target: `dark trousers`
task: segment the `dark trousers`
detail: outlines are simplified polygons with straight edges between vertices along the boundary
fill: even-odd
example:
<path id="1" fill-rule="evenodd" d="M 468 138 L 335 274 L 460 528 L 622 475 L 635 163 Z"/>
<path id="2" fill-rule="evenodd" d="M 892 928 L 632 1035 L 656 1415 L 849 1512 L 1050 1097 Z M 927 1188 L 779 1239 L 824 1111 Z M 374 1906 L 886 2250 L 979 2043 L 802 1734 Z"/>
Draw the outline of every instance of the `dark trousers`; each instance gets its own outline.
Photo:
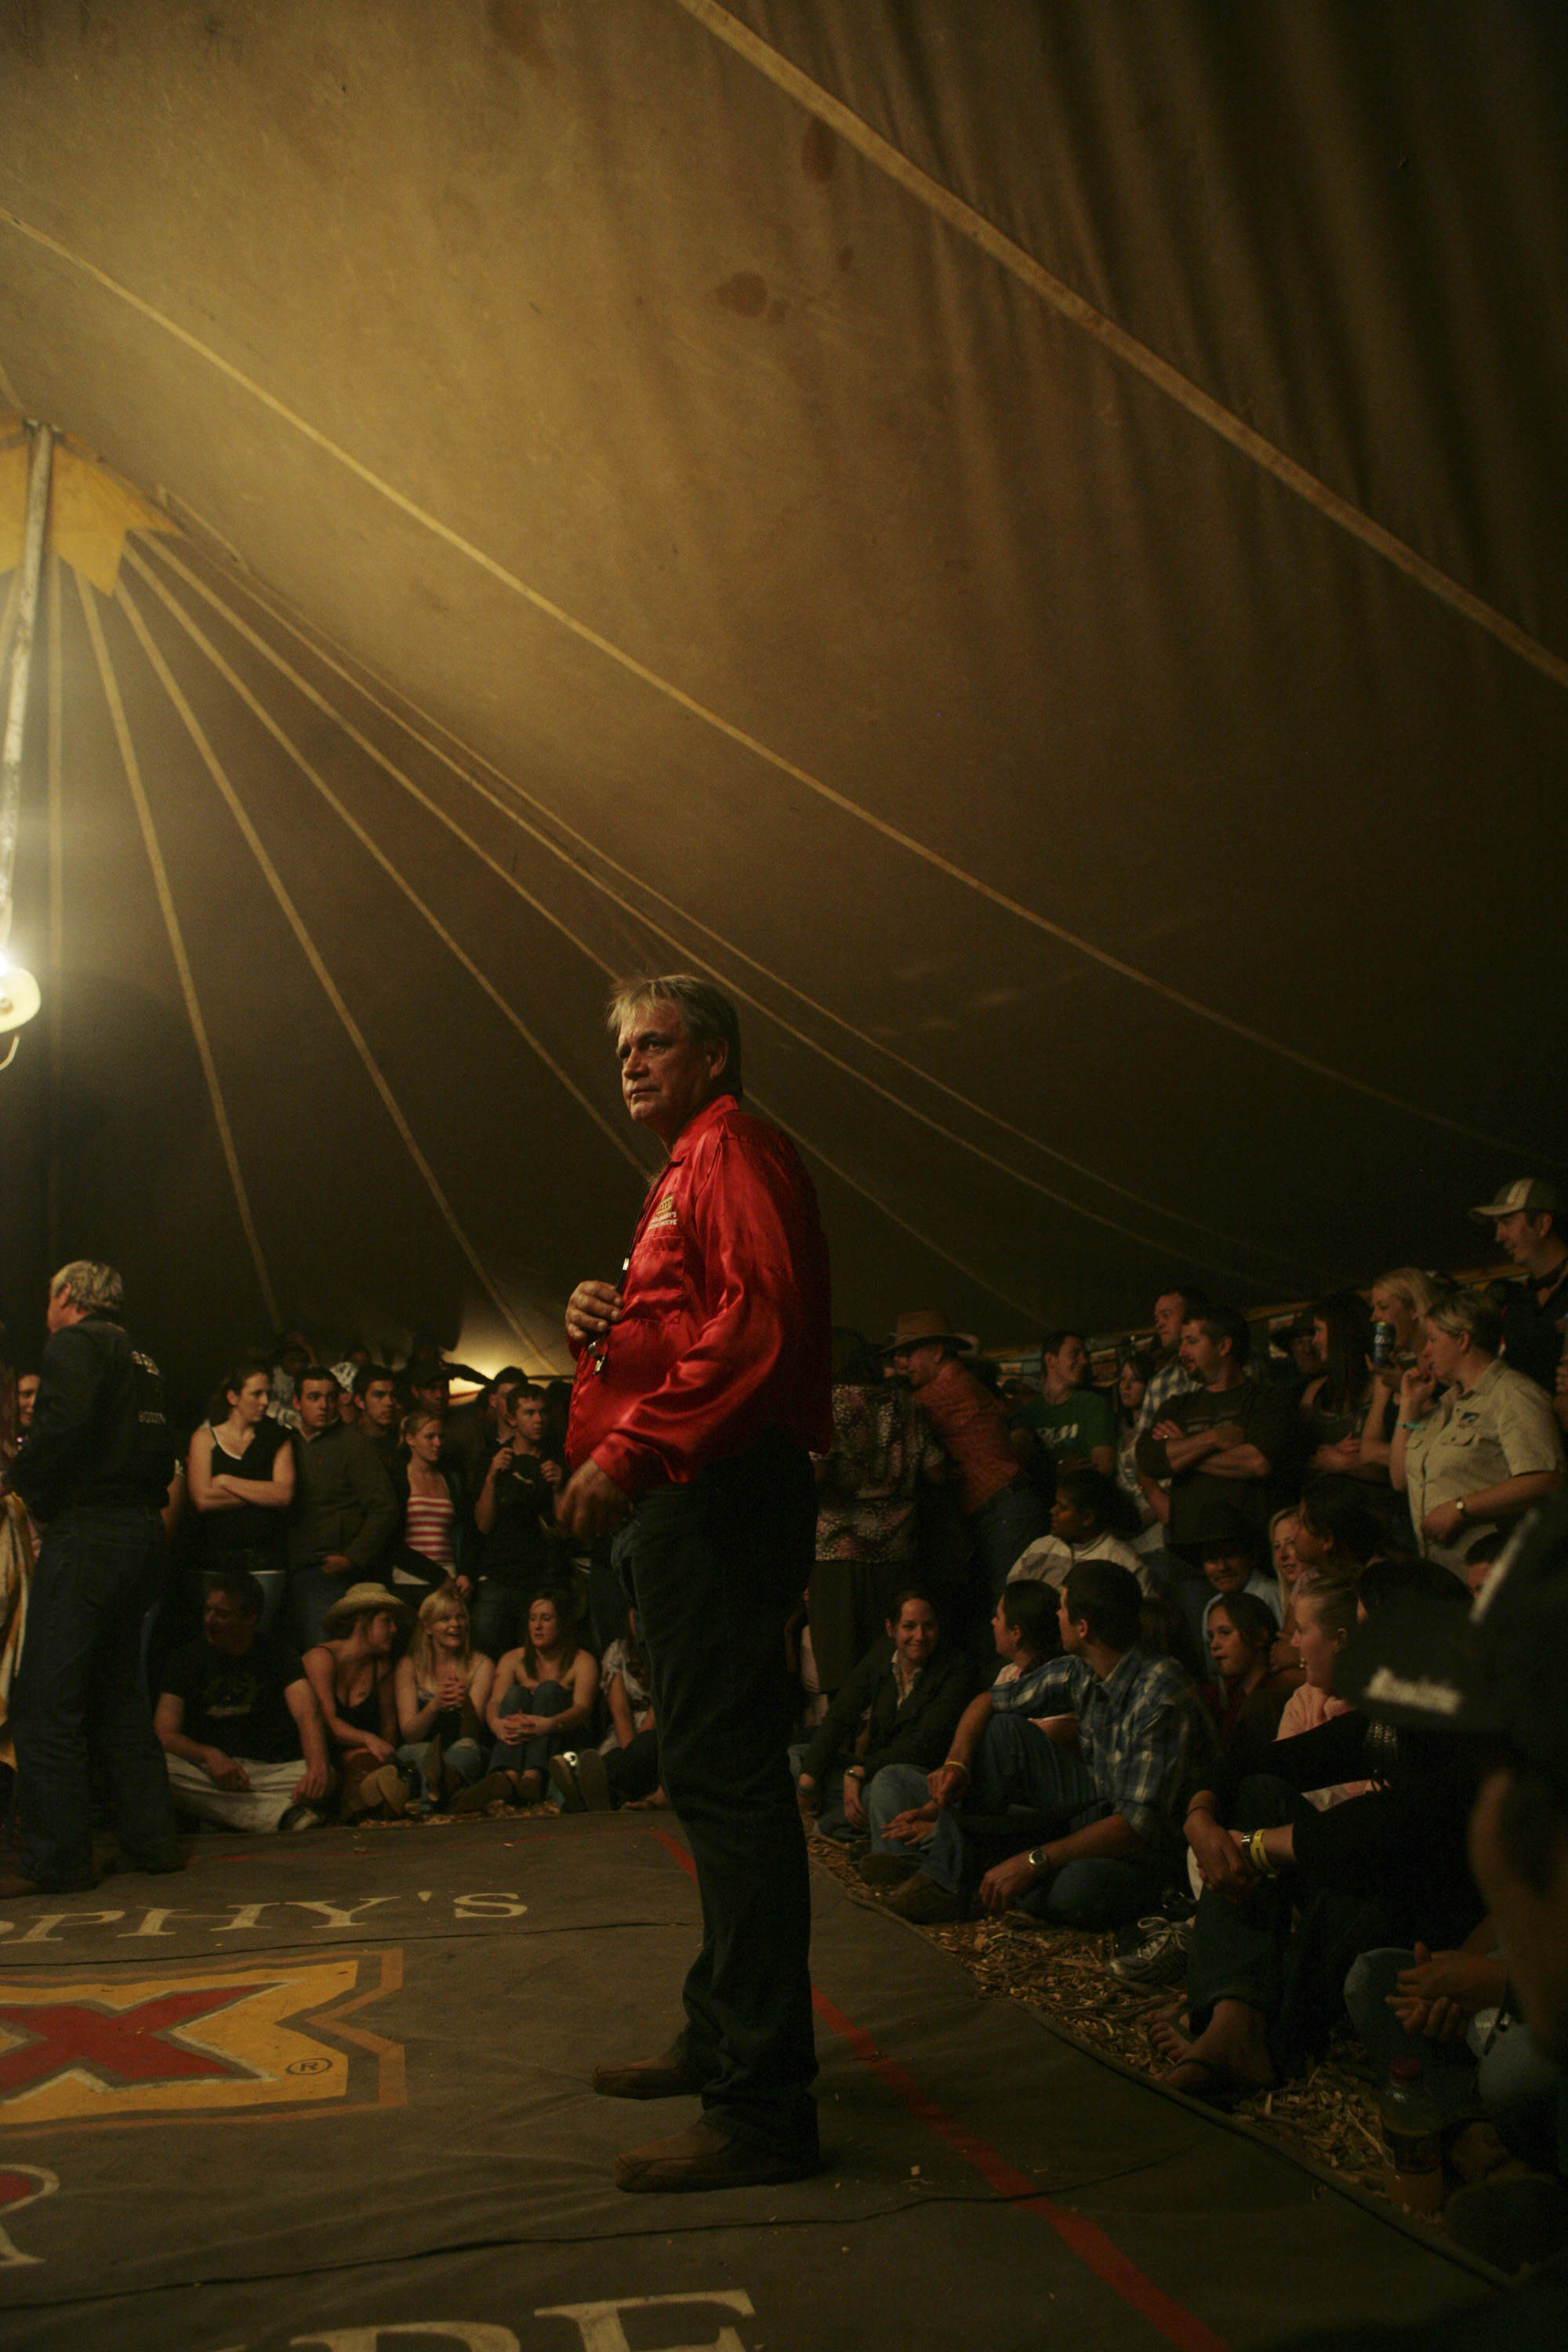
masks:
<path id="1" fill-rule="evenodd" d="M 659 1738 L 657 1727 L 650 1727 L 636 1734 L 625 1748 L 617 1747 L 604 1751 L 605 1776 L 615 1806 L 650 1796 L 660 1784 Z"/>
<path id="2" fill-rule="evenodd" d="M 17 1761 L 16 1814 L 23 1874 L 55 1891 L 92 1885 L 92 1753 L 101 1756 L 113 1798 L 121 1853 L 129 1864 L 159 1864 L 177 1854 L 177 1833 L 163 1753 L 155 1735 L 140 1667 L 142 1618 L 157 1589 L 165 1544 L 161 1521 L 145 1510 L 81 1508 L 64 1512 L 45 1532 L 32 1579 L 23 1655 L 13 1695 L 12 1717 Z"/>
<path id="3" fill-rule="evenodd" d="M 683 2052 L 693 2072 L 704 2078 L 704 2114 L 717 2127 L 747 2143 L 796 2158 L 816 2154 L 816 2063 L 809 1970 L 810 1896 L 805 1841 L 787 1760 L 793 1693 L 785 1663 L 784 1625 L 798 1605 L 812 1567 L 816 1499 L 809 1456 L 774 1433 L 766 1433 L 739 1459 L 711 1465 L 688 1485 L 658 1487 L 638 1505 L 626 1550 L 651 1670 L 663 1787 L 691 1845 L 701 1904 L 704 1942 L 686 1980 Z"/>

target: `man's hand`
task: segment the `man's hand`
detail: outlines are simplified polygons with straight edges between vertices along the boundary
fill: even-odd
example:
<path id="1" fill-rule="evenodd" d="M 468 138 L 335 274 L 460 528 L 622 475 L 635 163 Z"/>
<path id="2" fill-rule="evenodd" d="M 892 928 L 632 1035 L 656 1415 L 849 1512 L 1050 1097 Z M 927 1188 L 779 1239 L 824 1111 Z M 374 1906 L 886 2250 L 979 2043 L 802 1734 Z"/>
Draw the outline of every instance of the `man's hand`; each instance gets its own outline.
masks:
<path id="1" fill-rule="evenodd" d="M 489 1464 L 486 1475 L 486 1485 L 493 1483 L 496 1478 L 510 1472 L 515 1459 L 514 1450 L 510 1443 L 505 1443 L 500 1447 Z"/>
<path id="2" fill-rule="evenodd" d="M 583 1463 L 556 1495 L 555 1509 L 556 1520 L 565 1531 L 585 1542 L 610 1532 L 625 1519 L 631 1507 L 630 1497 L 590 1458 Z"/>
<path id="3" fill-rule="evenodd" d="M 1027 1852 L 1008 1858 L 994 1866 L 982 1880 L 978 1898 L 985 1909 L 999 1915 L 1013 1907 L 1021 1895 L 1037 1882 Z"/>
<path id="4" fill-rule="evenodd" d="M 925 1806 L 910 1809 L 894 1818 L 884 1830 L 883 1836 L 896 1843 L 912 1845 L 925 1843 L 931 1834 L 937 1811 L 934 1802 Z"/>
<path id="5" fill-rule="evenodd" d="M 564 1319 L 566 1332 L 574 1352 L 585 1346 L 591 1346 L 605 1338 L 621 1318 L 624 1308 L 623 1296 L 614 1285 L 598 1281 L 584 1281 L 575 1287 L 567 1304 Z"/>
<path id="6" fill-rule="evenodd" d="M 541 1473 L 546 1484 L 552 1488 L 559 1487 L 563 1482 L 563 1473 L 560 1464 L 547 1458 L 542 1460 L 540 1464 Z"/>
<path id="7" fill-rule="evenodd" d="M 959 1801 L 969 1785 L 970 1776 L 967 1767 L 952 1762 L 945 1762 L 929 1774 L 927 1780 L 928 1793 L 934 1805 L 945 1808 Z"/>
<path id="8" fill-rule="evenodd" d="M 326 1556 L 320 1564 L 323 1572 L 335 1576 L 346 1575 L 352 1572 L 352 1563 L 346 1555 L 333 1553 Z"/>
<path id="9" fill-rule="evenodd" d="M 377 1736 L 366 1734 L 362 1737 L 362 1747 L 378 1766 L 394 1760 L 395 1748 Z"/>
<path id="10" fill-rule="evenodd" d="M 237 1791 L 249 1791 L 250 1784 L 243 1765 L 215 1748 L 202 1749 L 201 1758 L 203 1768 L 216 1786 Z"/>
<path id="11" fill-rule="evenodd" d="M 292 1794 L 294 1801 L 310 1803 L 318 1802 L 326 1795 L 328 1784 L 328 1771 L 325 1763 L 307 1766 L 293 1790 Z"/>
<path id="12" fill-rule="evenodd" d="M 864 1824 L 867 1819 L 863 1798 L 863 1780 L 856 1775 L 847 1772 L 843 1783 L 843 1801 L 846 1816 L 850 1822 L 858 1826 Z"/>
<path id="13" fill-rule="evenodd" d="M 1459 1949 L 1446 1950 L 1433 1956 L 1419 1941 L 1414 1946 L 1414 1966 L 1398 1973 L 1394 1999 L 1443 2000 L 1458 2004 L 1467 2017 L 1500 1999 L 1500 1978 L 1503 1973 L 1497 1959 Z"/>
<path id="14" fill-rule="evenodd" d="M 1173 1419 L 1167 1418 L 1156 1423 L 1152 1433 L 1153 1437 L 1163 1443 L 1180 1438 L 1185 1433 L 1181 1424 Z"/>
<path id="15" fill-rule="evenodd" d="M 1457 1502 L 1438 1504 L 1426 1514 L 1421 1523 L 1421 1532 L 1432 1541 L 1442 1544 L 1448 1544 L 1466 1522 L 1466 1515 L 1460 1510 Z"/>

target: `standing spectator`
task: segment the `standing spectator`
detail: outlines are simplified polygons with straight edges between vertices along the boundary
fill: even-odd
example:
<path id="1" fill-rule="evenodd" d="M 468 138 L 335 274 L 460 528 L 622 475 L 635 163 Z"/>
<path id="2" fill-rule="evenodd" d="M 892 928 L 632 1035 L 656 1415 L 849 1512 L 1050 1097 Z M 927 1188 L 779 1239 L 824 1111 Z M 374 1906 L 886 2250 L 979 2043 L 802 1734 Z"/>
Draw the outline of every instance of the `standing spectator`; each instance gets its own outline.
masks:
<path id="1" fill-rule="evenodd" d="M 521 1640 L 531 1600 L 553 1581 L 554 1494 L 562 1480 L 561 1464 L 544 1459 L 542 1452 L 542 1399 L 533 1384 L 523 1381 L 511 1393 L 501 1441 L 489 1465 L 475 1504 L 475 1524 L 482 1539 L 478 1591 L 472 1611 L 477 1645 L 498 1660 Z"/>
<path id="2" fill-rule="evenodd" d="M 1009 1440 L 1007 1410 L 960 1359 L 967 1344 L 939 1312 L 921 1310 L 900 1315 L 889 1349 L 895 1370 L 907 1380 L 956 1471 L 960 1503 L 978 1548 L 993 1606 L 1018 1554 L 1047 1530 L 1047 1512 Z"/>
<path id="3" fill-rule="evenodd" d="M 1503 1318 L 1480 1292 L 1460 1292 L 1433 1309 L 1426 1318 L 1426 1346 L 1420 1365 L 1403 1378 L 1390 1468 L 1394 1486 L 1405 1492 L 1420 1552 L 1461 1574 L 1478 1532 L 1489 1542 L 1496 1527 L 1512 1525 L 1530 1506 L 1564 1482 L 1564 1448 L 1550 1399 L 1530 1376 L 1499 1360 Z"/>
<path id="4" fill-rule="evenodd" d="M 269 1631 L 278 1612 L 287 1578 L 286 1519 L 295 1491 L 295 1462 L 289 1433 L 268 1412 L 270 1390 L 268 1368 L 258 1361 L 239 1364 L 221 1384 L 209 1407 L 208 1418 L 192 1435 L 187 1465 L 188 1495 L 196 1514 L 196 1559 L 203 1570 L 226 1567 L 253 1575 L 263 1594 L 261 1631 Z"/>
<path id="5" fill-rule="evenodd" d="M 166 1542 L 160 1516 L 175 1466 L 158 1369 L 121 1328 L 122 1284 L 109 1265 L 77 1260 L 60 1268 L 50 1283 L 47 1313 L 49 1334 L 31 1427 L 3 1478 L 45 1530 L 29 1587 L 26 1645 L 11 1695 L 11 1724 L 17 1761 L 16 1818 L 22 1875 L 0 1883 L 0 1895 L 78 1889 L 93 1885 L 91 1766 L 100 1757 L 112 1794 L 121 1855 L 130 1868 L 158 1871 L 180 1868 L 167 1778 L 139 1671 L 141 1623 L 156 1589 Z"/>
<path id="6" fill-rule="evenodd" d="M 394 1479 L 402 1465 L 400 1428 L 401 1418 L 394 1373 L 383 1364 L 371 1364 L 361 1368 L 355 1377 L 355 1392 L 359 1402 L 359 1424 L 362 1433 L 370 1440 L 388 1477 Z"/>
<path id="7" fill-rule="evenodd" d="M 816 1458 L 817 1513 L 815 1563 L 808 1591 L 811 1651 L 821 1691 L 830 1696 L 847 1682 L 860 1659 L 881 1635 L 896 1591 L 911 1580 L 916 1557 L 918 1496 L 921 1482 L 933 1483 L 945 1475 L 946 1459 L 910 1388 L 884 1380 L 880 1361 L 868 1340 L 854 1330 L 836 1328 L 833 1334 L 833 1444 L 828 1453 Z"/>
<path id="8" fill-rule="evenodd" d="M 669 1164 L 651 1187 L 620 1285 L 585 1281 L 569 1299 L 565 1328 L 576 1361 L 561 1523 L 586 1543 L 633 1514 L 624 1552 L 653 1665 L 662 1783 L 691 1844 L 704 1917 L 704 1945 L 686 1981 L 684 2033 L 655 2061 L 596 2070 L 595 2085 L 608 2096 L 703 2095 L 699 2126 L 622 2156 L 615 2178 L 627 2191 L 705 2189 L 805 2177 L 818 2164 L 809 1962 L 810 1896 L 805 1843 L 786 1762 L 791 1703 L 784 1630 L 810 1576 L 816 1498 L 810 1454 L 830 1446 L 830 1300 L 826 1249 L 812 1184 L 787 1139 L 742 1108 L 741 1035 L 733 1005 L 706 981 L 674 974 L 627 983 L 610 1005 L 628 1113 L 663 1144 Z"/>
<path id="9" fill-rule="evenodd" d="M 508 1433 L 510 1400 L 518 1389 L 526 1384 L 526 1375 L 515 1365 L 503 1368 L 480 1393 L 447 1412 L 443 1441 L 443 1455 L 447 1467 L 458 1474 L 463 1493 L 472 1498 L 479 1491 L 489 1459 Z"/>
<path id="10" fill-rule="evenodd" d="M 174 1802 L 179 1811 L 232 1830 L 258 1832 L 320 1827 L 332 1779 L 321 1715 L 300 1658 L 285 1640 L 259 1630 L 263 1597 L 255 1579 L 242 1571 L 222 1568 L 209 1577 L 200 1640 L 175 1651 L 164 1664 L 154 1724 Z"/>
<path id="11" fill-rule="evenodd" d="M 826 1836 L 850 1841 L 867 1832 L 866 1790 L 879 1770 L 901 1763 L 930 1770 L 942 1760 L 969 1696 L 970 1678 L 962 1652 L 944 1648 L 937 1611 L 924 1592 L 908 1589 L 895 1596 L 884 1633 L 859 1662 L 809 1740 L 795 1751 L 801 1809 Z"/>
<path id="12" fill-rule="evenodd" d="M 1503 1308 L 1501 1354 L 1510 1367 L 1535 1381 L 1549 1395 L 1555 1397 L 1568 1329 L 1568 1238 L 1564 1233 L 1564 1202 L 1557 1186 L 1540 1179 L 1523 1178 L 1507 1185 L 1493 1202 L 1470 1210 L 1471 1219 L 1479 1223 L 1492 1223 L 1498 1244 L 1522 1271 L 1524 1278 Z"/>
<path id="13" fill-rule="evenodd" d="M 1152 1370 L 1152 1356 L 1131 1350 L 1123 1356 L 1118 1370 L 1114 1404 L 1117 1431 L 1116 1481 L 1136 1517 L 1136 1530 L 1129 1538 L 1135 1550 L 1157 1567 L 1164 1548 L 1164 1523 L 1145 1492 L 1137 1462 L 1137 1440 L 1142 1408 Z"/>
<path id="14" fill-rule="evenodd" d="M 1180 1343 L 1183 1360 L 1200 1385 L 1173 1400 L 1162 1418 L 1139 1442 L 1139 1466 L 1155 1481 L 1170 1480 L 1167 1544 L 1173 1554 L 1189 1556 L 1205 1510 L 1220 1503 L 1237 1511 L 1248 1527 L 1261 1532 L 1268 1519 L 1276 1471 L 1289 1460 L 1299 1419 L 1291 1393 L 1258 1381 L 1249 1371 L 1250 1337 L 1244 1318 L 1227 1307 L 1210 1307 L 1184 1323 Z"/>
<path id="15" fill-rule="evenodd" d="M 361 1368 L 352 1358 L 344 1358 L 330 1367 L 338 1384 L 338 1404 L 339 1417 L 346 1425 L 355 1429 L 361 1425 L 360 1405 L 354 1384 Z"/>
<path id="16" fill-rule="evenodd" d="M 1416 1267 L 1399 1267 L 1384 1275 L 1371 1287 L 1370 1305 L 1373 1326 L 1387 1325 L 1394 1337 L 1386 1360 L 1372 1364 L 1368 1412 L 1360 1435 L 1362 1464 L 1389 1473 L 1400 1383 L 1405 1371 L 1413 1369 L 1426 1340 L 1425 1318 L 1440 1300 L 1438 1286 L 1429 1276 Z M 1406 1509 L 1392 1486 L 1388 1530 L 1393 1539 L 1407 1547 L 1413 1540 Z"/>
<path id="17" fill-rule="evenodd" d="M 297 1395 L 299 1378 L 312 1362 L 312 1350 L 302 1334 L 296 1332 L 281 1333 L 268 1360 L 270 1370 L 270 1394 L 268 1411 L 270 1417 L 290 1430 L 299 1430 Z"/>
<path id="18" fill-rule="evenodd" d="M 288 1529 L 294 1624 L 302 1648 L 313 1647 L 321 1639 L 326 1611 L 346 1588 L 346 1580 L 365 1575 L 377 1564 L 396 1530 L 398 1513 L 393 1488 L 372 1438 L 342 1423 L 338 1410 L 338 1383 L 331 1370 L 309 1366 L 300 1377 L 296 1408 L 300 1424 L 296 1445 L 296 1493 Z"/>
<path id="19" fill-rule="evenodd" d="M 1341 1291 L 1321 1300 L 1312 1308 L 1314 1339 L 1324 1366 L 1323 1371 L 1307 1383 L 1300 1401 L 1306 1430 L 1307 1468 L 1313 1479 L 1336 1481 L 1340 1490 L 1369 1504 L 1373 1488 L 1385 1496 L 1390 1493 L 1386 1466 L 1364 1459 L 1363 1439 L 1372 1406 L 1372 1319 L 1367 1305 L 1356 1291 Z M 1383 1436 L 1389 1439 L 1395 1415 L 1386 1396 L 1382 1408 Z"/>
<path id="20" fill-rule="evenodd" d="M 450 1802 L 455 1811 L 480 1811 L 488 1801 L 509 1795 L 510 1783 L 502 1773 L 485 1777 L 485 1760 L 489 1743 L 484 1717 L 494 1675 L 493 1662 L 471 1645 L 468 1615 L 461 1597 L 452 1589 L 431 1592 L 419 1606 L 417 1622 L 409 1648 L 395 1667 L 395 1690 L 400 1743 L 395 1760 L 413 1769 L 419 1800 L 428 1811 Z"/>
<path id="21" fill-rule="evenodd" d="M 1026 1407 L 1020 1417 L 1053 1458 L 1058 1470 L 1090 1466 L 1108 1477 L 1115 1471 L 1117 1433 L 1114 1410 L 1107 1398 L 1089 1384 L 1090 1360 L 1085 1335 L 1067 1328 L 1047 1333 L 1041 1343 L 1041 1387 L 1039 1396 Z"/>
<path id="22" fill-rule="evenodd" d="M 1132 1460 L 1144 1506 L 1161 1530 L 1161 1548 L 1168 1546 L 1170 1476 L 1152 1475 L 1142 1466 L 1138 1442 L 1152 1433 L 1175 1398 L 1197 1389 L 1201 1384 L 1181 1355 L 1180 1340 L 1184 1323 L 1207 1309 L 1207 1297 L 1194 1287 L 1163 1292 L 1154 1304 L 1156 1350 L 1147 1374 L 1136 1422 Z"/>
<path id="23" fill-rule="evenodd" d="M 382 1585 L 356 1583 L 331 1603 L 324 1614 L 325 1641 L 307 1650 L 302 1662 L 337 1758 L 341 1779 L 340 1805 L 345 1821 L 369 1816 L 400 1816 L 407 1808 L 407 1789 L 395 1760 L 400 1734 L 395 1702 L 395 1654 L 413 1617 L 408 1606 Z"/>
<path id="24" fill-rule="evenodd" d="M 395 1550 L 394 1581 L 418 1585 L 415 1607 L 431 1591 L 458 1581 L 463 1530 L 456 1484 L 443 1462 L 444 1428 L 440 1417 L 419 1406 L 405 1417 L 402 1427 L 406 1460 L 393 1486 L 402 1503 L 401 1538 Z"/>

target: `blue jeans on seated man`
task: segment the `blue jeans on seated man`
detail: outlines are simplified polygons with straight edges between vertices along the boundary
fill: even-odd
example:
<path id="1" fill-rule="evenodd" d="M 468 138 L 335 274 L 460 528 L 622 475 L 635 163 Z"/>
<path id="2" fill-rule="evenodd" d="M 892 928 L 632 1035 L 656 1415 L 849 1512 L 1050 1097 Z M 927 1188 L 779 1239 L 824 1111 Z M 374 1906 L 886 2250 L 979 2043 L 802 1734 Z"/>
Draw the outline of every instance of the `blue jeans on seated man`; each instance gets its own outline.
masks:
<path id="1" fill-rule="evenodd" d="M 821 1806 L 816 1821 L 816 1833 L 841 1843 L 851 1843 L 866 1833 L 864 1827 L 849 1821 L 843 1801 L 843 1784 L 846 1767 L 856 1759 L 841 1755 L 832 1758 L 816 1780 L 816 1792 Z M 791 1775 L 797 1787 L 809 1743 L 803 1741 L 791 1746 L 789 1752 Z"/>
<path id="2" fill-rule="evenodd" d="M 1410 2036 L 1387 2004 L 1400 1972 L 1416 1965 L 1412 1949 L 1384 1947 L 1360 1953 L 1344 1979 L 1345 2006 L 1382 2085 L 1387 2084 L 1392 2059 L 1406 2055 L 1420 2062 L 1426 2084 L 1445 2125 L 1487 2116 L 1509 2146 L 1541 2170 L 1568 2173 L 1568 2085 L 1563 2070 L 1542 2050 L 1526 2026 L 1516 2021 L 1503 2024 L 1479 2057 L 1468 2036 L 1442 2042 Z"/>
<path id="3" fill-rule="evenodd" d="M 568 1733 L 549 1732 L 510 1744 L 498 1740 L 491 1750 L 489 1769 L 518 1771 L 533 1770 L 547 1776 L 550 1759 L 564 1750 L 571 1741 Z M 502 1717 L 520 1714 L 551 1717 L 567 1712 L 574 1703 L 571 1691 L 546 1680 L 527 1693 L 516 1686 L 509 1691 L 499 1710 Z"/>
<path id="4" fill-rule="evenodd" d="M 65 1510 L 46 1528 L 29 1590 L 25 1646 L 12 1695 L 11 1715 L 17 1765 L 16 1815 L 22 1875 L 54 1892 L 89 1887 L 93 1882 L 91 1766 L 95 1752 L 102 1761 L 114 1807 L 121 1855 L 131 1866 L 161 1867 L 178 1861 L 177 1830 L 163 1755 L 140 1670 L 142 1622 L 161 1575 L 165 1542 L 161 1519 L 149 1509 L 83 1507 Z"/>
<path id="5" fill-rule="evenodd" d="M 1059 1835 L 1105 1818 L 1115 1809 L 1097 1794 L 1089 1773 L 1076 1752 L 1049 1740 L 1021 1715 L 994 1715 L 977 1752 L 962 1813 L 944 1808 L 926 1845 L 910 1848 L 885 1840 L 886 1825 L 900 1810 L 926 1801 L 925 1776 L 907 1767 L 889 1767 L 875 1779 L 867 1801 L 875 1853 L 906 1856 L 950 1893 L 972 1892 L 986 1868 L 987 1857 L 964 1825 L 964 1815 L 997 1817 L 1017 1803 L 1063 1821 Z M 1176 1852 L 1142 1848 L 1131 1855 L 1071 1861 L 1022 1895 L 1019 1907 L 1037 1918 L 1077 1927 L 1100 1928 L 1127 1924 L 1156 1906 L 1180 1873 Z"/>

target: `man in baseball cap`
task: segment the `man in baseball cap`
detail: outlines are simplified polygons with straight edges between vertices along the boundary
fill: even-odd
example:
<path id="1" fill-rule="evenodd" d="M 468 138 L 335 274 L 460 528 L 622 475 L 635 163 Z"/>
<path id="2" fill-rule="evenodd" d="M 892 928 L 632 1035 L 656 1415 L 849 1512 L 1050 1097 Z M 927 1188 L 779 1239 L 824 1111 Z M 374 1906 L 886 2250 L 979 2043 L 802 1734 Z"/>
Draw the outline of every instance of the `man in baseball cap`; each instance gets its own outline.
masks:
<path id="1" fill-rule="evenodd" d="M 1469 1210 L 1474 1223 L 1493 1224 L 1498 1245 L 1523 1270 L 1525 1278 L 1504 1308 L 1503 1355 L 1511 1368 L 1527 1375 L 1554 1395 L 1564 1354 L 1564 1331 L 1568 1318 L 1568 1212 L 1560 1188 L 1542 1178 L 1521 1177 L 1502 1187 L 1496 1199 Z"/>

